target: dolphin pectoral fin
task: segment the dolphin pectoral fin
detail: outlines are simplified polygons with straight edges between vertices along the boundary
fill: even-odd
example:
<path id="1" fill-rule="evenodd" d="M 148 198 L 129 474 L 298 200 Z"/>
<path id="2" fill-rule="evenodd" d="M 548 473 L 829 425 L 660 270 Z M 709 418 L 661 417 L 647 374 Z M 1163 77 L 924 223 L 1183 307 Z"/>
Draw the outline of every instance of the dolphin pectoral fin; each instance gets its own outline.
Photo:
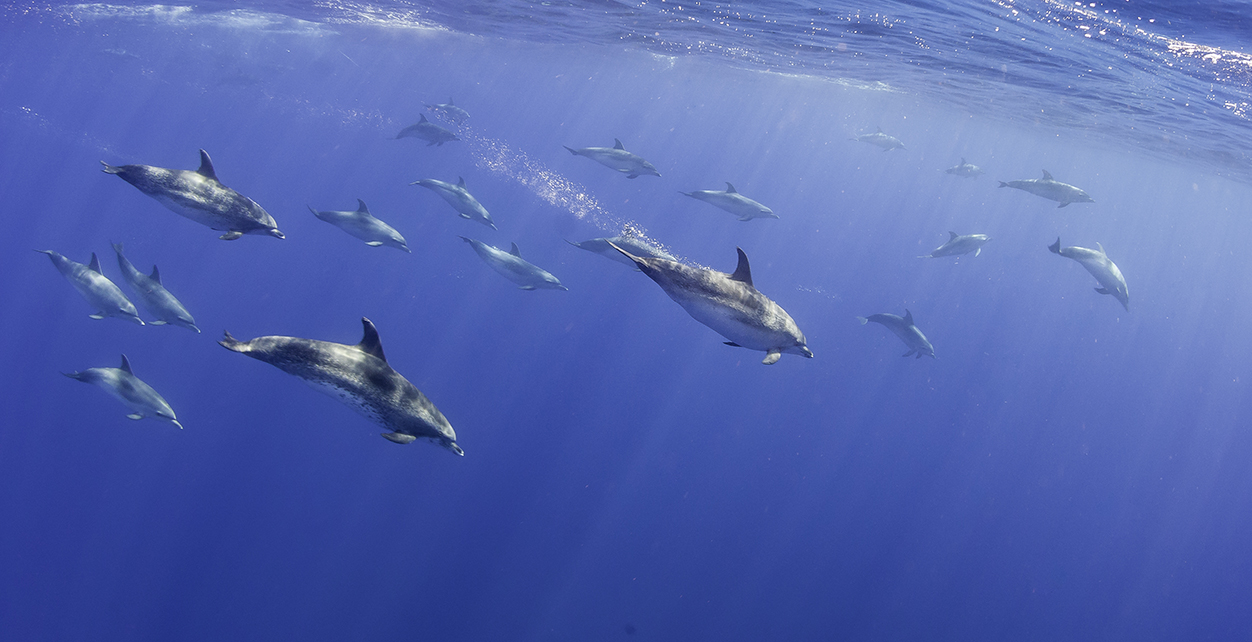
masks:
<path id="1" fill-rule="evenodd" d="M 935 258 L 931 255 L 922 255 L 920 256 L 915 257 L 919 259 Z"/>
<path id="2" fill-rule="evenodd" d="M 238 239 L 242 237 L 244 233 L 237 231 L 230 231 L 220 236 L 219 239 L 229 241 Z"/>
<path id="3" fill-rule="evenodd" d="M 127 417 L 128 418 L 132 420 L 140 420 L 144 418 L 143 415 L 136 413 L 131 413 L 133 414 L 128 414 Z"/>
<path id="4" fill-rule="evenodd" d="M 523 286 L 520 286 L 519 289 L 524 290 L 530 291 L 536 289 L 536 287 L 532 285 L 527 285 Z"/>
<path id="5" fill-rule="evenodd" d="M 380 241 L 370 241 L 365 244 L 371 247 L 378 247 L 384 244 Z"/>
<path id="6" fill-rule="evenodd" d="M 734 342 L 728 341 L 724 342 L 722 342 L 726 345 L 734 347 L 742 347 L 741 345 Z"/>
<path id="7" fill-rule="evenodd" d="M 1102 287 L 1098 287 L 1100 288 L 1094 288 L 1096 292 L 1102 294 L 1109 295 L 1114 294 L 1106 288 Z"/>
<path id="8" fill-rule="evenodd" d="M 902 355 L 902 357 L 908 357 L 913 355 L 918 351 L 914 350 L 911 350 Z M 920 357 L 920 354 L 918 354 L 918 357 Z"/>
<path id="9" fill-rule="evenodd" d="M 92 314 L 88 317 L 96 320 L 100 320 L 105 318 L 105 315 L 104 315 L 100 313 L 95 313 L 97 314 Z"/>
<path id="10" fill-rule="evenodd" d="M 472 217 L 466 214 L 462 213 L 457 213 L 460 217 L 465 219 L 470 220 Z"/>
<path id="11" fill-rule="evenodd" d="M 184 428 L 180 422 L 175 419 L 170 419 L 171 423 L 176 426 L 181 430 L 184 429 Z"/>
<path id="12" fill-rule="evenodd" d="M 920 359 L 923 355 L 923 353 L 919 352 L 918 352 L 915 357 L 915 359 Z"/>
<path id="13" fill-rule="evenodd" d="M 158 326 L 166 325 L 167 323 L 166 321 L 160 320 L 155 320 L 157 321 L 152 321 L 148 322 L 149 325 Z"/>
<path id="14" fill-rule="evenodd" d="M 381 436 L 394 443 L 403 445 L 411 443 L 416 440 L 415 436 L 397 432 L 391 432 L 389 433 L 381 433 Z"/>
<path id="15" fill-rule="evenodd" d="M 975 257 L 979 256 L 981 252 L 981 247 L 977 249 L 976 250 L 974 254 Z"/>
<path id="16" fill-rule="evenodd" d="M 1067 201 L 1063 201 L 1065 202 L 1061 202 L 1058 206 L 1058 209 L 1063 208 L 1071 204 Z"/>
<path id="17" fill-rule="evenodd" d="M 781 352 L 777 350 L 773 350 L 768 352 L 766 356 L 761 363 L 764 365 L 771 365 L 779 361 L 781 357 Z"/>
<path id="18" fill-rule="evenodd" d="M 627 178 L 632 179 L 638 178 L 639 174 L 629 174 L 627 177 Z"/>

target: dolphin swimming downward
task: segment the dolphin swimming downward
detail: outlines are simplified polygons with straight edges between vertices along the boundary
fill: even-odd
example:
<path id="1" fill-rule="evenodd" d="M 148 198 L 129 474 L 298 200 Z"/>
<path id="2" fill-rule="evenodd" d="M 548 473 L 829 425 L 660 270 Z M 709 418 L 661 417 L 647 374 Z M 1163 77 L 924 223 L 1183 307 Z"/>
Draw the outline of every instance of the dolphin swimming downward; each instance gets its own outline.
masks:
<path id="1" fill-rule="evenodd" d="M 113 243 L 113 247 L 124 279 L 138 300 L 149 313 L 156 317 L 156 321 L 151 321 L 149 325 L 172 325 L 187 328 L 200 334 L 200 330 L 195 324 L 194 319 L 178 299 L 164 287 L 157 266 L 154 265 L 150 276 L 142 273 L 124 256 L 122 244 Z"/>
<path id="2" fill-rule="evenodd" d="M 180 429 L 184 428 L 178 421 L 172 408 L 154 389 L 134 375 L 127 357 L 123 353 L 120 368 L 96 367 L 79 372 L 62 373 L 66 376 L 82 382 L 96 385 L 123 403 L 132 412 L 126 416 L 133 420 L 151 418 L 168 421 Z"/>
<path id="3" fill-rule="evenodd" d="M 134 304 L 126 298 L 119 287 L 103 275 L 97 255 L 93 253 L 89 264 L 85 265 L 73 261 L 54 251 L 48 250 L 35 250 L 49 256 L 53 264 L 64 277 L 96 311 L 90 317 L 97 320 L 109 317 L 115 317 L 127 320 L 140 325 L 145 325 L 139 316 Z"/>
<path id="4" fill-rule="evenodd" d="M 1059 236 L 1057 241 L 1048 247 L 1051 252 L 1078 262 L 1100 283 L 1101 287 L 1095 289 L 1098 293 L 1111 295 L 1121 303 L 1128 312 L 1129 297 L 1126 282 L 1119 268 L 1109 259 L 1102 246 L 1097 242 L 1097 250 L 1074 246 L 1061 248 Z"/>
<path id="5" fill-rule="evenodd" d="M 861 324 L 873 322 L 883 325 L 899 337 L 910 349 L 902 356 L 906 357 L 914 355 L 919 359 L 924 355 L 935 357 L 934 350 L 932 345 L 914 323 L 911 313 L 906 308 L 906 315 L 902 317 L 887 313 L 870 315 L 869 317 L 857 317 Z"/>

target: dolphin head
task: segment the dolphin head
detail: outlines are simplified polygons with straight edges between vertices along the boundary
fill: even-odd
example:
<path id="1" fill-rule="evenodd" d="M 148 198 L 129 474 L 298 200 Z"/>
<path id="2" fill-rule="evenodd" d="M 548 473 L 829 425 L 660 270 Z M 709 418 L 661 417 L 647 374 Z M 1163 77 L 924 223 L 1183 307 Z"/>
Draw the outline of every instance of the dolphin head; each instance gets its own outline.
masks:
<path id="1" fill-rule="evenodd" d="M 661 175 L 654 165 L 649 162 L 645 160 L 641 162 L 641 170 L 638 174 L 643 174 L 652 175 L 660 177 Z"/>

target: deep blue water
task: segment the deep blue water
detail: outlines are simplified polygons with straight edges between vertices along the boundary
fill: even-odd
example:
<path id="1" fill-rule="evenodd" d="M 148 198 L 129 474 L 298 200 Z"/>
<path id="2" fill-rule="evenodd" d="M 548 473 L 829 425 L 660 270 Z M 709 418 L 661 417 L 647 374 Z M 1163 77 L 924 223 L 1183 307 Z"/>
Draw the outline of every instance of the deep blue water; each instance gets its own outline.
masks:
<path id="1" fill-rule="evenodd" d="M 370 5 L 23 5 L 0 10 L 0 191 L 4 198 L 0 479 L 0 640 L 1235 640 L 1252 638 L 1252 448 L 1248 317 L 1252 243 L 1247 3 L 1031 2 L 883 3 L 873 10 L 775 2 L 768 11 L 710 3 L 509 2 Z M 273 334 L 357 343 L 362 315 L 376 322 L 390 363 L 427 394 L 454 424 L 464 459 L 424 442 L 395 446 L 365 419 L 276 369 L 216 346 L 223 329 L 242 339 Z M 795 317 L 817 358 L 786 356 L 772 367 L 693 320 L 644 275 L 565 243 L 615 234 L 628 223 L 688 261 L 730 272 L 738 245 L 751 257 L 755 285 Z M 249 236 L 228 243 L 100 170 L 99 161 L 194 169 L 200 147 L 212 154 L 220 180 L 266 207 L 288 238 Z M 97 252 L 106 275 L 120 282 L 111 240 L 144 272 L 154 263 L 205 333 L 86 318 L 92 311 L 36 249 L 54 249 L 82 263 Z M 58 373 L 117 364 L 121 352 L 176 410 L 185 431 L 154 420 L 130 421 L 117 401 Z M 521 291 L 486 267 L 457 235 L 520 249 L 570 291 Z M 368 246 L 312 216 L 306 208 L 352 210 L 358 198 L 407 237 L 412 254 Z M 1077 264 L 1046 251 L 1059 235 L 1063 245 L 1104 246 L 1130 286 L 1128 313 Z M 449 96 L 472 114 L 460 141 L 437 147 L 393 136 Z M 934 345 L 938 359 L 902 359 L 899 339 L 855 317 L 908 309 Z M 463 177 L 501 229 L 464 220 L 414 179 Z M 746 222 L 677 193 L 731 183 L 780 217 Z M 561 147 L 610 146 L 616 137 L 663 174 L 629 180 Z M 1096 202 L 1063 207 L 996 182 L 1038 177 L 1042 169 L 1087 191 Z M 991 235 L 980 256 L 921 261 L 951 231 Z M 887 152 L 849 139 L 880 127 L 908 148 Z M 988 172 L 973 180 L 943 173 L 963 156 Z"/>

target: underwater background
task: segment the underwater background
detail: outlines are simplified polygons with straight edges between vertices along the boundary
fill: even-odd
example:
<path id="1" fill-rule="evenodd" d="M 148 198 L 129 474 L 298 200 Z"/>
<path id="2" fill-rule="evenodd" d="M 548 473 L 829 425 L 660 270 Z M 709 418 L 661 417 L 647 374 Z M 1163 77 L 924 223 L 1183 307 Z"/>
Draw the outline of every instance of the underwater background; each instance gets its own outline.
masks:
<path id="1" fill-rule="evenodd" d="M 1252 333 L 1252 246 L 1251 6 L 1248 2 L 1005 1 L 839 3 L 508 0 L 495 2 L 101 4 L 19 3 L 0 8 L 0 289 L 0 400 L 0 640 L 1252 640 Z M 218 338 L 282 335 L 356 344 L 364 315 L 377 325 L 390 364 L 423 391 L 454 425 L 464 458 L 422 441 L 397 447 L 366 419 L 277 369 L 222 349 Z M 643 274 L 565 242 L 619 235 L 625 226 L 691 263 L 732 272 L 738 246 L 751 258 L 755 286 L 794 317 L 816 358 L 786 355 L 772 367 L 691 318 Z M 287 237 L 249 236 L 228 243 L 101 170 L 100 162 L 196 169 L 199 148 L 211 153 L 220 180 L 265 207 Z M 37 250 L 52 249 L 84 264 L 96 252 L 108 277 L 121 284 L 111 241 L 145 274 L 154 264 L 204 332 L 87 318 L 92 311 Z M 119 363 L 121 353 L 176 411 L 185 431 L 155 420 L 130 421 L 119 402 L 59 374 Z M 570 291 L 521 291 L 483 264 L 458 235 L 509 248 L 556 275 Z M 413 253 L 365 245 L 308 212 L 356 209 L 357 198 L 404 235 Z M 1104 247 L 1129 284 L 1128 312 L 1079 265 L 1046 250 L 1059 237 L 1063 246 Z M 450 98 L 472 116 L 441 146 L 395 135 Z M 904 359 L 898 338 L 856 317 L 909 310 L 938 358 Z M 414 180 L 462 178 L 500 229 L 465 220 Z M 561 147 L 611 147 L 617 138 L 661 173 L 631 180 Z M 779 216 L 744 222 L 678 192 L 723 189 L 726 181 Z M 1039 178 L 1043 169 L 1096 201 L 1058 206 L 997 182 Z M 991 236 L 979 256 L 920 260 L 952 232 Z M 887 152 L 852 139 L 880 128 L 906 146 Z M 965 158 L 987 174 L 968 179 L 943 172 Z"/>

